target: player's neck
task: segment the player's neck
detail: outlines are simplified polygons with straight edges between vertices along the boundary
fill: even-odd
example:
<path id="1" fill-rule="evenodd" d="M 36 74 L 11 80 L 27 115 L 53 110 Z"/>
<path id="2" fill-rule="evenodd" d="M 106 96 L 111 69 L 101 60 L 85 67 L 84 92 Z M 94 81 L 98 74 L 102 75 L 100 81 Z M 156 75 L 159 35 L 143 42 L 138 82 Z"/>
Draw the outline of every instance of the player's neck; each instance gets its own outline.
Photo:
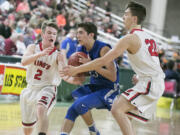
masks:
<path id="1" fill-rule="evenodd" d="M 87 51 L 90 51 L 94 45 L 95 40 L 90 40 L 86 46 Z"/>
<path id="2" fill-rule="evenodd" d="M 42 47 L 43 51 L 44 49 L 50 47 L 51 46 L 53 46 L 42 41 Z"/>
<path id="3" fill-rule="evenodd" d="M 133 29 L 142 29 L 141 25 L 132 25 L 129 30 L 130 33 Z"/>

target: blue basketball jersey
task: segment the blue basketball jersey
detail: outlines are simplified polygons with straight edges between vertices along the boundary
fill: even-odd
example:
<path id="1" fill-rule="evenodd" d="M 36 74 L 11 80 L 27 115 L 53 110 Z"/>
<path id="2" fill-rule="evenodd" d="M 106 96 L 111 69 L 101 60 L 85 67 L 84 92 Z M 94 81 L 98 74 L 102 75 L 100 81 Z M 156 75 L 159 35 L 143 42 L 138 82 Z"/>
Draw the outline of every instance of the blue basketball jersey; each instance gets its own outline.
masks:
<path id="1" fill-rule="evenodd" d="M 108 88 L 112 88 L 113 89 L 115 85 L 113 85 L 119 83 L 119 69 L 117 64 L 114 60 L 114 64 L 115 64 L 117 71 L 116 69 L 117 78 L 115 82 L 113 82 L 107 79 L 98 73 L 99 72 L 94 71 L 90 71 L 90 75 L 91 75 L 90 79 L 90 83 L 93 84 L 100 85 Z M 113 48 L 110 45 L 105 43 L 98 40 L 96 40 L 91 50 L 88 52 L 85 47 L 80 45 L 77 47 L 77 51 L 81 51 L 86 53 L 87 54 L 88 54 L 92 61 L 93 60 L 97 58 L 101 57 L 100 54 L 101 49 L 106 46 L 110 47 L 108 48 Z"/>
<path id="2" fill-rule="evenodd" d="M 70 56 L 75 52 L 76 52 L 76 48 L 78 43 L 77 40 L 74 40 L 69 37 L 66 38 L 66 39 L 62 41 L 61 45 L 61 49 L 67 50 L 67 53 L 66 56 L 68 60 Z"/>

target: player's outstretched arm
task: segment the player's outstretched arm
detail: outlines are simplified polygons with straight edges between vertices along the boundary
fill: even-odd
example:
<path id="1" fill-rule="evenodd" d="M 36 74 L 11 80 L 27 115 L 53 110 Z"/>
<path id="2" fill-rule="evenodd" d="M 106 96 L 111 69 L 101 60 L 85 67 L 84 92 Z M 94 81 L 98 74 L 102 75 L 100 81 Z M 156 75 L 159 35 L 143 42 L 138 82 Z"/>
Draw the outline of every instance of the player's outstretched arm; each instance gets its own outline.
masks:
<path id="1" fill-rule="evenodd" d="M 83 85 L 81 84 L 85 81 L 85 77 L 76 77 L 64 76 L 64 75 L 60 73 L 60 77 L 65 81 L 71 84 L 79 85 Z M 62 53 L 63 52 L 59 52 L 58 55 L 57 61 L 58 65 L 58 70 L 61 71 L 62 71 L 63 67 L 67 66 L 67 62 L 66 62 Z"/>
<path id="2" fill-rule="evenodd" d="M 116 81 L 117 78 L 116 73 L 116 66 L 114 62 L 115 61 L 110 61 L 112 62 L 107 63 L 107 65 L 103 67 L 98 68 L 97 67 L 95 71 L 97 72 L 107 79 L 112 81 L 112 82 Z M 112 49 L 109 48 L 109 47 L 106 46 L 102 48 L 100 52 L 100 56 L 102 57 L 103 56 Z"/>
<path id="3" fill-rule="evenodd" d="M 108 65 L 106 64 L 112 61 L 119 56 L 122 55 L 123 52 L 128 49 L 131 44 L 130 44 L 129 40 L 131 40 L 131 35 L 127 36 L 123 37 L 125 38 L 120 39 L 113 49 L 112 49 L 102 57 L 101 57 L 89 62 L 77 67 L 69 66 L 65 67 L 62 72 L 65 75 L 73 76 L 79 73 L 84 72 L 91 71 L 103 66 Z"/>
<path id="4" fill-rule="evenodd" d="M 48 55 L 50 53 L 54 47 L 49 47 L 40 52 L 35 54 L 34 52 L 35 50 L 35 46 L 36 45 L 32 44 L 28 46 L 26 51 L 23 56 L 21 62 L 22 65 L 24 66 L 28 65 L 32 63 L 38 58 L 42 56 Z"/>

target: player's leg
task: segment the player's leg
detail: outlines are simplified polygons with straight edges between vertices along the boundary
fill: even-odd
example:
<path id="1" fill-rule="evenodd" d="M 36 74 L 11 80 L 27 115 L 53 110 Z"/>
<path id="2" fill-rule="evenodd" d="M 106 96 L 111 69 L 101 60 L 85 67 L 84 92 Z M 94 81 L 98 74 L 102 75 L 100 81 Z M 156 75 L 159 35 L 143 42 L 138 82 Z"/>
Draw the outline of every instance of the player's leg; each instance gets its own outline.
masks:
<path id="1" fill-rule="evenodd" d="M 121 96 L 117 98 L 114 102 L 112 106 L 112 107 L 111 111 L 113 116 L 119 125 L 123 133 L 123 135 L 135 135 L 134 132 L 133 128 L 131 124 L 131 122 L 128 117 L 126 113 L 132 110 L 136 109 L 136 107 L 131 104 L 125 97 Z"/>
<path id="2" fill-rule="evenodd" d="M 68 135 L 71 131 L 74 125 L 74 123 L 77 116 L 78 118 L 78 113 L 76 112 L 74 108 L 75 104 L 76 101 L 75 101 L 68 110 L 65 118 L 63 122 L 61 127 L 61 131 L 60 135 Z M 76 100 L 77 100 L 82 97 L 91 93 L 90 89 L 85 85 L 82 86 L 76 89 L 72 92 L 72 97 Z"/>
<path id="3" fill-rule="evenodd" d="M 47 109 L 44 105 L 40 104 L 37 104 L 37 116 L 38 122 L 37 121 L 38 131 L 39 132 L 38 135 L 46 135 L 47 131 L 48 131 L 48 121 L 49 123 L 47 113 Z"/>
<path id="4" fill-rule="evenodd" d="M 36 113 L 38 121 L 37 123 L 38 127 L 38 135 L 46 135 L 48 131 L 49 122 L 48 118 L 48 114 L 50 113 L 56 102 L 55 100 L 56 92 L 56 87 L 54 86 L 49 86 L 45 87 L 41 90 L 37 96 L 38 97 L 37 100 Z"/>
<path id="5" fill-rule="evenodd" d="M 100 135 L 100 134 L 95 125 L 95 123 L 93 119 L 91 111 L 89 109 L 89 111 L 82 115 L 81 116 L 85 122 L 89 129 L 90 135 Z"/>
<path id="6" fill-rule="evenodd" d="M 23 129 L 24 135 L 31 135 L 33 130 L 33 128 L 29 128 L 23 127 Z"/>
<path id="7" fill-rule="evenodd" d="M 34 126 L 36 122 L 35 109 L 35 105 L 33 101 L 34 100 L 29 99 L 30 95 L 32 95 L 33 94 L 31 90 L 27 88 L 21 92 L 20 99 L 21 115 L 22 119 L 23 131 L 24 135 L 31 135 L 33 131 L 33 126 Z M 26 101 L 32 101 L 30 102 L 26 103 L 28 102 Z"/>
<path id="8" fill-rule="evenodd" d="M 70 133 L 72 129 L 76 118 L 77 118 L 80 114 L 89 128 L 90 134 L 100 135 L 99 134 L 99 133 L 95 126 L 94 121 L 91 114 L 90 110 L 93 108 L 104 107 L 104 105 L 101 101 L 96 95 L 97 94 L 94 93 L 78 98 L 68 110 L 68 111 L 65 118 L 66 118 L 61 129 L 61 134 L 59 135 L 66 135 Z"/>

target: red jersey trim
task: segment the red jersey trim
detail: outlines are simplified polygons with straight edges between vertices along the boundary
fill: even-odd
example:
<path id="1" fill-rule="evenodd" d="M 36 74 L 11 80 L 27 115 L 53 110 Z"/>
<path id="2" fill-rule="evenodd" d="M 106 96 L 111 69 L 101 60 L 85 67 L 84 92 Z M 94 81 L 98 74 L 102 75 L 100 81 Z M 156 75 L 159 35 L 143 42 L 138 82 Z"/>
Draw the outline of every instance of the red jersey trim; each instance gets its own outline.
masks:
<path id="1" fill-rule="evenodd" d="M 42 42 L 40 42 L 39 45 L 41 51 L 43 51 L 42 44 Z M 48 54 L 50 55 L 54 52 L 56 51 L 56 47 L 54 47 L 54 49 Z"/>
<path id="2" fill-rule="evenodd" d="M 131 34 L 132 34 L 136 31 L 144 31 L 141 29 L 132 29 L 130 33 Z"/>
<path id="3" fill-rule="evenodd" d="M 42 42 L 40 42 L 39 45 L 41 51 L 43 51 L 42 44 Z"/>

